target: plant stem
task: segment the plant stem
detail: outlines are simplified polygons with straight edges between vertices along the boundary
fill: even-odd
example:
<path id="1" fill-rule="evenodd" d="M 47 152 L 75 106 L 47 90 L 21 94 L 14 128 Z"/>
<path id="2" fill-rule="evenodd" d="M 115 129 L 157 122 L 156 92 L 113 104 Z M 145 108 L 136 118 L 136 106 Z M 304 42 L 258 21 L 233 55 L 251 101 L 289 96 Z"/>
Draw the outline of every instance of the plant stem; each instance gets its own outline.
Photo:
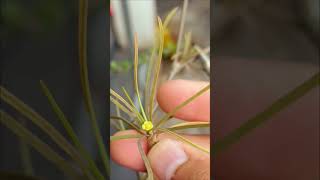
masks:
<path id="1" fill-rule="evenodd" d="M 79 41 L 79 50 L 80 71 L 81 81 L 84 99 L 85 101 L 86 108 L 89 114 L 91 120 L 91 124 L 94 132 L 95 137 L 99 147 L 99 151 L 107 174 L 110 174 L 109 161 L 105 145 L 104 146 L 103 140 L 96 118 L 95 112 L 93 106 L 91 94 L 89 84 L 87 64 L 87 26 L 88 4 L 88 0 L 80 0 L 79 3 L 79 23 L 78 21 L 79 29 L 78 35 Z"/>

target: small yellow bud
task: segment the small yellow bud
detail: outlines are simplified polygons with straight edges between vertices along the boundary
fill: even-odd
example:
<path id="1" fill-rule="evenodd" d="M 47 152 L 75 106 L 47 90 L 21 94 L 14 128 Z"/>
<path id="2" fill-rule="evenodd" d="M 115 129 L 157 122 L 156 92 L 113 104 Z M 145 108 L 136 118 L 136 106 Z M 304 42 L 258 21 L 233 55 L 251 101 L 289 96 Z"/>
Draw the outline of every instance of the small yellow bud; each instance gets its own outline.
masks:
<path id="1" fill-rule="evenodd" d="M 150 121 L 145 121 L 142 125 L 142 129 L 146 131 L 148 131 L 152 130 L 153 126 L 152 122 Z"/>

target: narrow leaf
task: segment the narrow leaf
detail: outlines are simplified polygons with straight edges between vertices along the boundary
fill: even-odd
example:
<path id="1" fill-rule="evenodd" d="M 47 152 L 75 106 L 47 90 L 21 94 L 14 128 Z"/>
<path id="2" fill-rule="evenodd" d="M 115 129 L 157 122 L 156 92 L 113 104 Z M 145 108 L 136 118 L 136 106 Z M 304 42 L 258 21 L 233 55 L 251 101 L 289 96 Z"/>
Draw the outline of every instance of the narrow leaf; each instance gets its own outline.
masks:
<path id="1" fill-rule="evenodd" d="M 174 132 L 167 129 L 161 129 L 160 127 L 159 131 L 162 131 L 172 135 L 176 137 L 185 143 L 189 144 L 191 146 L 195 147 L 195 148 L 200 150 L 204 152 L 209 154 L 210 152 L 209 150 L 201 146 L 196 144 L 184 137 Z"/>
<path id="2" fill-rule="evenodd" d="M 143 118 L 141 115 L 133 102 L 129 95 L 124 87 L 122 87 L 122 90 L 129 101 L 130 105 L 134 108 L 133 109 L 135 112 L 138 118 L 138 121 L 139 119 L 142 124 L 146 119 L 145 118 L 145 115 Z"/>
<path id="3" fill-rule="evenodd" d="M 151 180 L 155 179 L 152 177 L 154 177 L 150 162 L 149 161 L 142 147 L 141 142 L 142 138 L 140 138 L 137 143 L 138 145 L 138 149 L 142 158 L 144 162 L 145 166 L 146 167 L 148 176 L 147 175 L 147 180 Z"/>
<path id="4" fill-rule="evenodd" d="M 147 120 L 141 100 L 139 91 L 138 78 L 138 64 L 139 66 L 138 57 L 138 46 L 137 35 L 135 32 L 134 39 L 134 87 L 138 100 L 141 111 L 143 116 L 145 120 Z"/>
<path id="5" fill-rule="evenodd" d="M 244 136 L 248 134 L 258 127 L 265 123 L 274 115 L 298 100 L 298 99 L 302 97 L 308 92 L 320 84 L 320 73 L 318 72 L 313 76 L 283 96 L 278 99 L 263 111 L 259 113 L 252 118 L 247 121 L 238 128 L 233 131 L 222 139 L 216 141 L 213 150 L 214 153 L 218 153 L 228 148 L 233 144 L 237 142 Z"/>
<path id="6" fill-rule="evenodd" d="M 68 175 L 75 177 L 76 172 L 75 171 L 64 159 L 45 143 L 31 133 L 30 131 L 25 128 L 12 117 L 8 114 L 2 110 L 0 110 L 0 122 L 18 136 L 22 139 L 29 144 L 45 158 L 49 161 L 54 164 L 63 172 Z"/>
<path id="7" fill-rule="evenodd" d="M 153 105 L 155 97 L 156 90 L 158 79 L 158 78 L 160 71 L 162 58 L 163 48 L 164 38 L 162 22 L 160 18 L 158 16 L 158 21 L 160 33 L 159 48 L 158 59 L 156 63 L 155 64 L 156 66 L 154 70 L 155 70 L 155 74 L 153 78 L 151 90 L 151 95 L 149 101 L 149 117 L 151 118 L 150 121 L 152 121 L 152 115 Z"/>
<path id="8" fill-rule="evenodd" d="M 136 115 L 130 110 L 129 110 L 117 101 L 117 100 L 110 96 L 110 98 L 111 102 L 115 104 L 116 106 L 117 107 L 127 114 L 127 115 L 131 117 L 135 117 Z"/>
<path id="9" fill-rule="evenodd" d="M 186 16 L 188 4 L 189 2 L 189 0 L 184 0 L 183 3 L 183 7 L 182 11 L 180 24 L 178 38 L 177 43 L 176 54 L 179 54 L 181 47 L 182 35 L 183 37 L 184 32 L 184 28 Z M 174 61 L 178 61 L 178 56 L 176 56 L 176 59 L 175 57 Z"/>
<path id="10" fill-rule="evenodd" d="M 111 141 L 122 140 L 126 139 L 139 138 L 143 137 L 143 135 L 139 134 L 130 134 L 126 135 L 122 135 L 114 136 L 110 136 L 110 139 Z"/>
<path id="11" fill-rule="evenodd" d="M 84 172 L 88 177 L 90 176 L 85 164 L 84 163 L 81 156 L 69 142 L 44 118 L 33 110 L 12 94 L 2 87 L 0 87 L 0 98 L 4 100 L 4 102 L 5 102 L 10 105 L 23 115 L 29 119 L 36 125 L 46 133 L 57 145 L 75 160 L 79 165 Z"/>
<path id="12" fill-rule="evenodd" d="M 88 153 L 80 142 L 76 134 L 71 125 L 64 114 L 61 109 L 56 102 L 52 94 L 43 81 L 40 81 L 41 88 L 44 94 L 47 98 L 52 109 L 55 113 L 57 115 L 58 119 L 64 127 L 68 135 L 74 144 L 80 152 L 82 157 L 84 157 L 89 163 L 90 168 L 95 176 L 99 179 L 104 179 L 104 178 L 100 172 L 92 159 Z"/>
<path id="13" fill-rule="evenodd" d="M 200 96 L 208 90 L 210 89 L 210 84 L 209 84 L 194 95 L 186 100 L 182 103 L 174 108 L 172 111 L 165 115 L 164 116 L 155 126 L 155 128 L 156 128 L 163 124 L 171 118 L 175 113 L 188 104 L 198 97 Z"/>
<path id="14" fill-rule="evenodd" d="M 126 129 L 122 121 L 117 121 L 119 122 L 120 130 L 125 130 Z M 121 114 L 120 109 L 117 105 L 116 108 L 116 113 L 118 117 L 121 117 Z"/>
<path id="15" fill-rule="evenodd" d="M 176 7 L 170 11 L 166 17 L 164 21 L 163 26 L 165 28 L 167 28 L 172 19 L 176 13 L 178 9 L 178 7 Z"/>
<path id="16" fill-rule="evenodd" d="M 185 123 L 180 123 L 172 126 L 168 128 L 169 130 L 173 131 L 185 129 L 196 128 L 209 128 L 210 126 L 210 122 L 187 122 Z"/>
<path id="17" fill-rule="evenodd" d="M 87 26 L 88 4 L 88 0 L 81 0 L 79 1 L 79 5 L 78 34 L 78 45 L 79 43 L 78 51 L 79 55 L 80 73 L 83 95 L 87 111 L 88 111 L 91 121 L 91 123 L 97 143 L 98 143 L 99 150 L 105 169 L 108 174 L 110 174 L 109 162 L 109 158 L 107 154 L 106 148 L 103 142 L 103 139 L 97 122 L 95 112 L 93 106 L 91 94 L 89 84 L 88 74 L 87 61 Z"/>
<path id="18" fill-rule="evenodd" d="M 138 126 L 137 126 L 131 122 L 121 117 L 113 116 L 111 116 L 110 119 L 118 120 L 124 122 L 128 125 L 130 126 L 139 132 L 143 134 L 144 134 L 144 132 L 140 130 Z"/>

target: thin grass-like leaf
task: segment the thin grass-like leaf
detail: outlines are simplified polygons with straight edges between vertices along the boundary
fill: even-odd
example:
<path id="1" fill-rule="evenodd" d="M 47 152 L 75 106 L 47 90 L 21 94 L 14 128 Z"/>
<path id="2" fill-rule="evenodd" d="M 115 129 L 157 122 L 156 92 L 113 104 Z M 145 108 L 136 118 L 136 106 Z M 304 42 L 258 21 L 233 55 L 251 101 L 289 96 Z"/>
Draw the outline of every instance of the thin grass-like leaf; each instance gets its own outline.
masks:
<path id="1" fill-rule="evenodd" d="M 144 102 L 145 110 L 147 112 L 149 112 L 149 108 L 148 103 L 149 98 L 148 98 L 150 95 L 150 88 L 151 72 L 152 72 L 155 61 L 154 58 L 156 50 L 156 45 L 154 45 L 152 49 L 152 51 L 150 59 L 148 64 L 148 68 L 146 76 L 146 81 L 144 91 L 144 100 L 145 104 Z M 151 119 L 150 114 L 147 114 L 147 117 L 150 121 Z"/>
<path id="2" fill-rule="evenodd" d="M 120 130 L 125 130 L 126 129 L 123 122 L 121 121 L 117 121 L 119 122 Z M 121 117 L 121 114 L 120 109 L 117 105 L 116 108 L 116 113 L 118 117 Z"/>
<path id="3" fill-rule="evenodd" d="M 134 87 L 138 100 L 141 111 L 145 121 L 146 120 L 147 120 L 146 114 L 145 114 L 143 106 L 141 101 L 139 89 L 138 80 L 138 66 L 139 64 L 138 59 L 139 61 L 138 54 L 138 44 L 137 35 L 135 32 L 134 39 Z"/>
<path id="4" fill-rule="evenodd" d="M 92 128 L 94 132 L 95 137 L 98 144 L 99 150 L 102 160 L 105 169 L 108 174 L 110 174 L 109 159 L 106 149 L 105 145 L 104 145 L 102 136 L 97 122 L 95 112 L 93 106 L 91 94 L 89 84 L 88 74 L 87 61 L 87 26 L 88 4 L 88 0 L 80 0 L 79 3 L 79 9 L 78 30 L 79 28 L 78 37 L 79 48 L 78 51 L 79 55 L 80 73 L 83 95 L 87 111 L 88 111 L 91 122 Z"/>
<path id="5" fill-rule="evenodd" d="M 210 59 L 205 53 L 199 46 L 195 45 L 194 47 L 199 54 L 200 54 L 201 58 L 204 62 L 205 68 L 208 73 L 210 73 Z"/>
<path id="6" fill-rule="evenodd" d="M 10 105 L 18 111 L 23 115 L 29 119 L 36 125 L 46 133 L 56 144 L 76 161 L 87 176 L 90 177 L 90 176 L 89 172 L 80 155 L 72 145 L 44 118 L 33 110 L 12 94 L 4 88 L 0 86 L 0 98 L 5 102 Z"/>
<path id="7" fill-rule="evenodd" d="M 172 135 L 176 137 L 185 143 L 189 144 L 191 146 L 195 147 L 195 148 L 200 150 L 204 152 L 209 154 L 210 152 L 209 150 L 201 146 L 196 144 L 184 137 L 174 132 L 167 129 L 165 129 L 159 128 L 158 130 Z"/>
<path id="8" fill-rule="evenodd" d="M 140 130 L 140 128 L 131 122 L 121 117 L 113 116 L 111 116 L 110 119 L 118 120 L 124 122 L 128 125 L 130 126 L 139 132 L 143 134 L 144 134 L 144 132 Z"/>
<path id="9" fill-rule="evenodd" d="M 124 135 L 110 136 L 110 140 L 112 141 L 121 140 L 127 139 L 138 138 L 140 138 L 144 136 L 140 134 L 127 134 L 129 135 Z"/>
<path id="10" fill-rule="evenodd" d="M 218 153 L 228 148 L 233 144 L 237 142 L 244 136 L 251 132 L 256 128 L 264 124 L 274 115 L 296 101 L 303 96 L 308 92 L 314 88 L 320 85 L 320 73 L 318 72 L 309 79 L 304 82 L 300 85 L 295 88 L 294 89 L 278 99 L 263 111 L 247 121 L 238 128 L 233 131 L 229 134 L 221 139 L 216 141 L 213 150 L 214 153 Z"/>
<path id="11" fill-rule="evenodd" d="M 208 90 L 210 89 L 210 84 L 209 84 L 194 95 L 189 98 L 179 105 L 175 107 L 172 111 L 163 116 L 159 122 L 155 125 L 155 128 L 158 128 L 159 127 L 170 119 L 175 113 L 188 104 L 198 97 L 200 96 Z"/>
<path id="12" fill-rule="evenodd" d="M 156 90 L 158 78 L 160 71 L 162 58 L 163 48 L 164 39 L 163 32 L 163 28 L 161 19 L 158 17 L 159 30 L 160 34 L 159 47 L 158 59 L 156 63 L 154 64 L 156 65 L 154 70 L 155 72 L 155 74 L 153 78 L 151 90 L 151 95 L 149 101 L 149 117 L 151 118 L 150 121 L 152 121 L 152 113 Z"/>
<path id="13" fill-rule="evenodd" d="M 136 115 L 121 104 L 115 99 L 114 98 L 110 96 L 110 98 L 111 102 L 115 104 L 116 106 L 117 107 L 121 109 L 121 110 L 131 117 L 135 117 Z"/>
<path id="14" fill-rule="evenodd" d="M 184 44 L 183 55 L 181 56 L 186 57 L 190 49 L 191 45 L 191 34 L 192 36 L 191 32 L 187 32 L 185 35 L 184 40 Z"/>
<path id="15" fill-rule="evenodd" d="M 186 16 L 188 4 L 189 2 L 188 0 L 184 0 L 183 3 L 183 7 L 182 11 L 180 24 L 178 38 L 177 43 L 176 54 L 178 54 L 180 52 L 182 40 L 182 37 L 184 33 L 184 29 Z M 175 57 L 174 62 L 177 62 L 178 60 L 178 56 L 176 56 L 176 59 Z"/>
<path id="16" fill-rule="evenodd" d="M 168 129 L 172 131 L 187 129 L 194 128 L 209 128 L 210 126 L 210 122 L 188 122 L 184 123 L 180 123 L 169 127 Z"/>
<path id="17" fill-rule="evenodd" d="M 80 152 L 82 157 L 83 157 L 88 161 L 89 165 L 89 167 L 96 178 L 100 179 L 104 179 L 104 178 L 98 169 L 93 160 L 80 142 L 76 134 L 71 125 L 64 114 L 59 106 L 55 100 L 52 94 L 43 81 L 40 81 L 41 88 L 44 94 L 47 98 L 51 107 L 55 113 L 57 115 L 58 119 L 64 127 L 68 135 L 74 144 Z"/>
<path id="18" fill-rule="evenodd" d="M 54 164 L 63 172 L 67 175 L 72 177 L 76 177 L 76 173 L 69 163 L 64 160 L 64 159 L 45 143 L 35 136 L 28 130 L 25 128 L 12 117 L 8 114 L 2 110 L 0 110 L 0 122 L 14 133 L 20 138 L 22 139 L 29 144 L 45 158 L 49 161 Z"/>
<path id="19" fill-rule="evenodd" d="M 122 87 L 122 90 L 125 95 L 129 101 L 129 102 L 135 111 L 135 112 L 140 119 L 139 119 L 142 124 L 146 119 L 143 119 L 146 117 L 142 117 L 138 110 L 135 106 L 135 105 L 132 100 L 128 93 L 124 87 Z"/>
<path id="20" fill-rule="evenodd" d="M 138 149 L 143 160 L 147 171 L 147 180 L 153 180 L 154 178 L 153 172 L 151 166 L 151 165 L 142 147 L 141 142 L 142 138 L 140 138 L 137 143 L 138 145 Z"/>
<path id="21" fill-rule="evenodd" d="M 170 11 L 166 17 L 163 24 L 164 29 L 167 28 L 172 19 L 176 13 L 178 9 L 178 7 L 176 7 Z"/>
<path id="22" fill-rule="evenodd" d="M 24 173 L 28 175 L 32 176 L 34 175 L 34 171 L 32 162 L 32 158 L 31 157 L 29 145 L 23 140 L 21 138 L 20 143 L 20 147 L 21 147 L 20 149 L 22 161 L 23 166 L 24 170 Z"/>
<path id="23" fill-rule="evenodd" d="M 143 122 L 144 119 L 143 118 L 138 111 L 134 106 L 130 105 L 131 103 L 130 104 L 117 93 L 113 90 L 110 87 L 110 91 L 111 95 L 115 97 L 127 107 L 131 112 L 135 113 L 135 115 L 139 118 L 137 119 L 141 121 L 139 122 Z M 127 93 L 126 96 L 129 97 L 129 102 L 130 100 L 130 96 L 127 96 Z"/>
<path id="24" fill-rule="evenodd" d="M 113 121 L 110 121 L 110 125 L 116 129 L 117 131 L 121 131 L 122 129 L 119 124 L 118 122 L 120 121 L 111 120 Z"/>

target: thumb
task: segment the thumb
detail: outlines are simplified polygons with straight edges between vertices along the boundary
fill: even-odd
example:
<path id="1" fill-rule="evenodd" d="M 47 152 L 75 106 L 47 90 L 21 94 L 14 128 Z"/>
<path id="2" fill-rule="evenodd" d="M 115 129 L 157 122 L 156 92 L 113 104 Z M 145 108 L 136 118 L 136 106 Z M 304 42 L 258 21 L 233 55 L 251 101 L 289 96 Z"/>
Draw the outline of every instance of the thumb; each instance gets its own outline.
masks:
<path id="1" fill-rule="evenodd" d="M 148 154 L 148 157 L 152 168 L 156 176 L 161 180 L 168 180 L 172 179 L 181 180 L 189 180 L 194 179 L 201 180 L 210 179 L 210 159 L 209 155 L 202 152 L 188 145 L 174 140 L 168 139 L 164 139 L 159 142 L 152 147 Z"/>

